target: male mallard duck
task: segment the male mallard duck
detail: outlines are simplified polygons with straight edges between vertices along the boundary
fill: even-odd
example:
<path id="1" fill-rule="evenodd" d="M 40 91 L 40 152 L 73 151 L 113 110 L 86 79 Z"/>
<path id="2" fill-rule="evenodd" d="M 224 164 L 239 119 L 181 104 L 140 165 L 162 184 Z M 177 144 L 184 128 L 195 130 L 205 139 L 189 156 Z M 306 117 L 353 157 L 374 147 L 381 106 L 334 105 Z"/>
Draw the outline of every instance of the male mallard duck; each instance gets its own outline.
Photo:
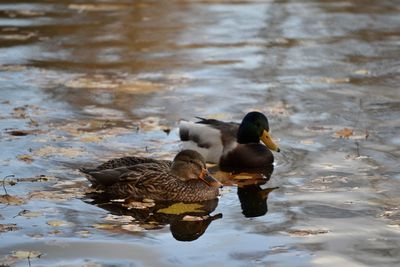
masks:
<path id="1" fill-rule="evenodd" d="M 126 157 L 109 161 L 93 169 L 81 169 L 93 186 L 114 197 L 123 198 L 147 198 L 159 201 L 180 201 L 195 202 L 215 199 L 219 193 L 218 187 L 222 186 L 218 181 L 208 174 L 204 158 L 198 152 L 191 150 L 183 150 L 176 155 L 173 161 L 158 160 L 139 157 Z"/>
<path id="2" fill-rule="evenodd" d="M 269 127 L 268 120 L 265 115 L 259 112 L 250 112 L 245 116 L 240 124 L 232 122 L 223 122 L 218 120 L 199 118 L 201 120 L 195 123 L 181 120 L 179 128 L 180 138 L 183 142 L 183 148 L 196 150 L 203 155 L 207 162 L 214 163 L 218 163 L 222 169 L 249 169 L 260 168 L 272 164 L 274 160 L 271 150 L 279 152 L 279 148 L 273 141 L 269 133 Z M 260 144 L 260 139 L 265 145 Z"/>

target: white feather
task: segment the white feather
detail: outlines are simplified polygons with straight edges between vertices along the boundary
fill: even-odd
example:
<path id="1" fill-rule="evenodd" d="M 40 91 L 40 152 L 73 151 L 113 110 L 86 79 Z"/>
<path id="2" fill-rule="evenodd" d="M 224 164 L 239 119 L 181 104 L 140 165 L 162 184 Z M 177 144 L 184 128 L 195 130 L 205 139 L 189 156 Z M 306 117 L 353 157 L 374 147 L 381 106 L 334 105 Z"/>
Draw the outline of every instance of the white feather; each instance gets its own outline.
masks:
<path id="1" fill-rule="evenodd" d="M 189 141 L 183 141 L 183 149 L 191 149 L 196 151 L 200 153 L 205 158 L 207 162 L 212 163 L 218 163 L 221 156 L 223 152 L 223 146 L 221 138 L 221 133 L 220 131 L 209 126 L 204 124 L 192 123 L 194 122 L 181 121 L 179 124 L 180 131 L 188 131 Z M 207 148 L 198 146 L 206 143 L 209 147 Z M 199 139 L 195 141 L 196 137 Z"/>

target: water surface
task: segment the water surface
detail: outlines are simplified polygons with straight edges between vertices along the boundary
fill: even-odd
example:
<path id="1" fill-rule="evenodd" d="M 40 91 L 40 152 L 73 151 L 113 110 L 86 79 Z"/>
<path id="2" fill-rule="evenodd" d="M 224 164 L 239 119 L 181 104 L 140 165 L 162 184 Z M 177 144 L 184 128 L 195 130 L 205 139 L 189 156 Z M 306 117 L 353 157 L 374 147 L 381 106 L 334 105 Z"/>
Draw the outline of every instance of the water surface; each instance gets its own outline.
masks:
<path id="1" fill-rule="evenodd" d="M 29 260 L 17 251 L 39 252 L 40 258 L 29 256 L 31 266 L 188 266 L 222 265 L 227 266 L 398 266 L 400 251 L 399 177 L 400 123 L 399 67 L 400 21 L 398 1 L 167 1 L 96 1 L 92 3 L 77 1 L 3 1 L 0 5 L 0 74 L 1 176 L 16 175 L 6 179 L 17 184 L 4 183 L 8 194 L 22 199 L 25 203 L 18 205 L 0 204 L 0 246 L 1 264 L 26 267 Z M 126 155 L 137 155 L 171 159 L 180 148 L 176 128 L 179 119 L 192 120 L 197 116 L 239 121 L 249 110 L 260 110 L 269 117 L 272 134 L 279 142 L 282 152 L 275 155 L 276 164 L 270 180 L 255 190 L 279 187 L 263 197 L 258 212 L 248 213 L 238 198 L 243 196 L 236 186 L 226 186 L 210 215 L 223 214 L 205 226 L 204 232 L 193 241 L 180 241 L 173 237 L 175 219 L 167 218 L 163 223 L 139 222 L 140 214 L 134 214 L 135 220 L 112 216 L 115 212 L 93 203 L 84 196 L 89 184 L 77 169 L 83 165 L 99 163 L 111 158 Z M 42 175 L 46 178 L 31 180 Z"/>

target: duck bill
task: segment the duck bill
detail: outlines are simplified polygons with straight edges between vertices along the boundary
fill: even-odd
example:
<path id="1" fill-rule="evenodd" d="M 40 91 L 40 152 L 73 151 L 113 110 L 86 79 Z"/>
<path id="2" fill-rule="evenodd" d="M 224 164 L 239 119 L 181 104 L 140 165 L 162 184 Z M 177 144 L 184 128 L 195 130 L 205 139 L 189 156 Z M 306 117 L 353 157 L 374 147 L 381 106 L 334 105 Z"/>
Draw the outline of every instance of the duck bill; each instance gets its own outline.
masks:
<path id="1" fill-rule="evenodd" d="M 263 143 L 271 150 L 273 151 L 280 152 L 280 150 L 277 144 L 273 141 L 271 136 L 267 130 L 264 130 L 260 138 Z"/>
<path id="2" fill-rule="evenodd" d="M 203 169 L 203 170 L 200 175 L 199 178 L 200 179 L 208 185 L 212 187 L 219 187 L 219 188 L 223 186 L 220 182 L 210 175 L 207 169 Z"/>

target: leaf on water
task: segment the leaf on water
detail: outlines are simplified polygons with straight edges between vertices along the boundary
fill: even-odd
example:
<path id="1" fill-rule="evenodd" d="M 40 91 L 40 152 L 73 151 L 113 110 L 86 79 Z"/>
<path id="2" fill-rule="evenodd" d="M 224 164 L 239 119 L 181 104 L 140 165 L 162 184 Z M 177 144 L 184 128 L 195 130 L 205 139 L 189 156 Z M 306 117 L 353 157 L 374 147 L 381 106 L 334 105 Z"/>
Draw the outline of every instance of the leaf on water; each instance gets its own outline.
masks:
<path id="1" fill-rule="evenodd" d="M 44 200 L 42 199 L 48 200 L 61 201 L 65 201 L 73 198 L 80 197 L 83 195 L 83 192 L 78 192 L 72 193 L 53 191 L 38 191 L 36 192 L 30 192 L 28 198 L 31 199 L 37 199 Z"/>
<path id="2" fill-rule="evenodd" d="M 27 210 L 22 210 L 22 211 L 18 213 L 18 215 L 28 218 L 32 218 L 41 216 L 43 214 L 40 212 L 33 211 Z"/>
<path id="3" fill-rule="evenodd" d="M 20 228 L 15 224 L 0 224 L 0 233 L 4 232 L 15 231 L 19 230 Z"/>
<path id="4" fill-rule="evenodd" d="M 11 256 L 15 258 L 21 259 L 34 258 L 41 258 L 39 257 L 43 254 L 37 251 L 27 251 L 19 250 L 17 251 L 12 251 L 12 255 Z"/>
<path id="5" fill-rule="evenodd" d="M 128 231 L 133 232 L 140 232 L 144 230 L 145 229 L 140 226 L 136 224 L 128 224 L 126 225 L 122 225 L 121 228 Z"/>
<path id="6" fill-rule="evenodd" d="M 82 230 L 75 233 L 79 235 L 82 237 L 89 237 L 91 234 L 91 232 L 87 230 Z"/>
<path id="7" fill-rule="evenodd" d="M 80 141 L 85 142 L 99 142 L 103 140 L 103 136 L 89 135 L 87 136 L 82 137 L 81 136 Z"/>
<path id="8" fill-rule="evenodd" d="M 154 202 L 149 202 L 132 201 L 123 204 L 121 205 L 129 209 L 145 209 L 156 206 Z"/>
<path id="9" fill-rule="evenodd" d="M 124 215 L 118 215 L 108 214 L 105 218 L 105 220 L 110 221 L 122 223 L 129 223 L 135 220 L 134 219 L 132 216 Z"/>
<path id="10" fill-rule="evenodd" d="M 27 163 L 32 163 L 33 159 L 31 155 L 24 154 L 22 155 L 18 155 L 17 157 L 18 159 Z"/>
<path id="11" fill-rule="evenodd" d="M 353 135 L 353 130 L 352 130 L 348 128 L 343 128 L 345 129 L 340 130 L 335 133 L 336 136 L 342 138 L 348 138 Z"/>
<path id="12" fill-rule="evenodd" d="M 369 70 L 365 69 L 358 69 L 360 70 L 356 70 L 354 73 L 354 74 L 361 75 L 369 75 L 371 72 Z"/>
<path id="13" fill-rule="evenodd" d="M 71 148 L 59 147 L 47 146 L 40 149 L 36 151 L 35 150 L 35 154 L 40 157 L 45 157 L 53 155 L 59 155 L 71 158 L 73 158 L 86 154 L 86 152 L 81 148 L 75 148 L 69 147 Z"/>
<path id="14" fill-rule="evenodd" d="M 305 145 L 311 145 L 315 143 L 315 141 L 311 139 L 303 139 L 305 140 L 301 140 L 300 142 Z"/>
<path id="15" fill-rule="evenodd" d="M 97 229 L 111 230 L 114 229 L 114 225 L 108 224 L 93 224 L 92 226 Z"/>
<path id="16" fill-rule="evenodd" d="M 7 194 L 5 195 L 0 195 L 0 202 L 1 204 L 16 205 L 22 205 L 25 201 L 21 198 L 14 196 L 12 196 Z"/>
<path id="17" fill-rule="evenodd" d="M 179 202 L 181 203 L 175 203 L 170 206 L 169 207 L 158 210 L 157 213 L 163 213 L 167 214 L 178 215 L 193 212 L 205 212 L 199 208 L 203 208 L 204 207 L 200 204 L 194 203 L 185 203 Z"/>
<path id="18" fill-rule="evenodd" d="M 330 233 L 329 232 L 328 230 L 292 230 L 288 233 L 292 236 L 296 236 L 301 237 L 315 235 Z"/>
<path id="19" fill-rule="evenodd" d="M 127 8 L 127 6 L 122 4 L 114 4 L 108 3 L 104 3 L 102 4 L 72 4 L 68 5 L 68 8 L 74 10 L 78 10 L 79 12 L 88 11 L 109 11 L 122 10 Z"/>
<path id="20" fill-rule="evenodd" d="M 53 227 L 59 227 L 66 226 L 70 225 L 70 223 L 65 221 L 59 220 L 50 220 L 46 222 L 48 223 L 47 224 Z"/>

